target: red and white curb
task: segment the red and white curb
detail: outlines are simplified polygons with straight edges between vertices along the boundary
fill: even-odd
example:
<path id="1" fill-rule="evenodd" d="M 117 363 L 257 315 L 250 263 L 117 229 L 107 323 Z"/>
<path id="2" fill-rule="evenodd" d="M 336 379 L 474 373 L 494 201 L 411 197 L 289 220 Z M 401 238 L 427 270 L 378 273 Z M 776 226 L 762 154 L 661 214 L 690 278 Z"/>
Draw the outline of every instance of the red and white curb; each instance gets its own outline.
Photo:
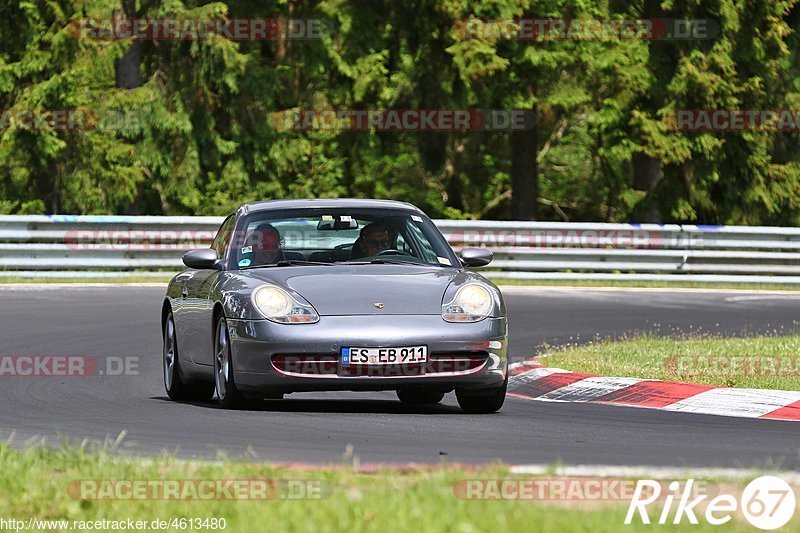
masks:
<path id="1" fill-rule="evenodd" d="M 605 377 L 539 366 L 536 362 L 527 361 L 509 366 L 510 378 L 508 389 L 508 396 L 526 399 L 544 401 L 598 403 L 634 407 L 654 408 L 669 411 L 737 417 L 800 421 L 800 391 L 790 391 L 715 387 L 707 385 L 634 378 Z"/>

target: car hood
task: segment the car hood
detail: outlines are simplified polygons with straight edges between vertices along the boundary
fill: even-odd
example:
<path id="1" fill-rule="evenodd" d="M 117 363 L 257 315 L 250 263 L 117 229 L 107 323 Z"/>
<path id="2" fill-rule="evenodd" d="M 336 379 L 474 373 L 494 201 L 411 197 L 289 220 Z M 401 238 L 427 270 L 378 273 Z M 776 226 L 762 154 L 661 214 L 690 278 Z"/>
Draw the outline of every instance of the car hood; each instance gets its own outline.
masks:
<path id="1" fill-rule="evenodd" d="M 320 316 L 385 314 L 390 315 L 419 314 L 441 315 L 442 301 L 445 291 L 451 282 L 464 283 L 475 276 L 471 273 L 460 269 L 410 265 L 350 265 L 339 264 L 331 266 L 297 266 L 248 270 L 249 276 L 286 287 L 298 293 L 314 306 Z M 375 304 L 384 304 L 380 308 Z"/>

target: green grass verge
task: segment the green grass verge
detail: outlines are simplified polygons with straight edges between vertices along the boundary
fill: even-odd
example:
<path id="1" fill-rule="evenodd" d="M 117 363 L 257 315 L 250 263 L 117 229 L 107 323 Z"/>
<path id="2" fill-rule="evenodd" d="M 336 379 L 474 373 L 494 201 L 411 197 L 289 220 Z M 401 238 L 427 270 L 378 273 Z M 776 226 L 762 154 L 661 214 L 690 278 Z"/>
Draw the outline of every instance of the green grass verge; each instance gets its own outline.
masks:
<path id="1" fill-rule="evenodd" d="M 597 340 L 588 345 L 545 349 L 539 359 L 548 366 L 612 377 L 634 377 L 703 383 L 719 386 L 789 390 L 800 390 L 800 334 L 784 336 L 758 336 L 743 338 L 726 338 L 711 336 L 700 336 L 675 339 L 644 336 L 615 341 Z"/>
<path id="2" fill-rule="evenodd" d="M 583 280 L 530 280 L 492 279 L 490 271 L 481 273 L 498 286 L 551 286 L 598 287 L 621 288 L 682 288 L 705 289 L 736 290 L 773 290 L 800 291 L 800 285 L 796 284 L 766 283 L 720 283 L 698 282 L 667 281 L 663 282 L 647 281 L 627 281 L 623 280 L 615 281 Z"/>
<path id="3" fill-rule="evenodd" d="M 514 477 L 502 467 L 487 467 L 477 471 L 439 469 L 404 472 L 388 469 L 369 474 L 358 473 L 351 469 L 292 470 L 273 466 L 225 461 L 210 463 L 186 462 L 164 456 L 145 461 L 117 456 L 103 451 L 90 453 L 68 448 L 57 450 L 39 448 L 19 451 L 0 444 L 0 492 L 0 517 L 26 520 L 31 517 L 53 520 L 144 520 L 182 518 L 225 518 L 228 532 L 277 531 L 362 531 L 423 532 L 540 531 L 544 532 L 587 531 L 595 532 L 652 531 L 653 526 L 623 525 L 628 502 L 592 503 L 593 507 L 524 501 L 482 501 L 459 499 L 454 495 L 453 484 L 466 479 L 497 479 Z M 329 487 L 328 498 L 319 499 L 251 501 L 237 500 L 192 501 L 74 499 L 67 488 L 76 480 L 242 479 L 318 480 Z M 662 526 L 672 530 L 721 531 L 701 521 L 700 526 Z M 740 516 L 724 527 L 725 531 L 747 530 L 745 521 Z M 651 517 L 657 519 L 660 510 L 652 508 Z M 176 527 L 165 531 L 180 531 Z"/>

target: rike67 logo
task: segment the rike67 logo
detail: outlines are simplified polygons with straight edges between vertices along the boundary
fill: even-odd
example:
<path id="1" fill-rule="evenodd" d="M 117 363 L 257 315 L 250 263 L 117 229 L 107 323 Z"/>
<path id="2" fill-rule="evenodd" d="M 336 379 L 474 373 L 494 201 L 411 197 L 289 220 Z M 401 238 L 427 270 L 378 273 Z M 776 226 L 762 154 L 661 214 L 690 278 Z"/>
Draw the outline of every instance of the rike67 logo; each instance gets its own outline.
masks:
<path id="1" fill-rule="evenodd" d="M 694 485 L 694 480 L 690 479 L 683 484 L 677 480 L 668 484 L 668 493 L 663 497 L 661 493 L 662 484 L 654 480 L 639 480 L 625 518 L 625 524 L 632 524 L 637 518 L 644 524 L 651 524 L 651 518 L 648 508 L 651 504 L 663 503 L 660 514 L 654 509 L 653 521 L 662 525 L 669 523 L 677 525 L 686 522 L 695 525 L 699 523 L 698 515 L 711 525 L 722 525 L 732 520 L 734 514 L 741 513 L 752 526 L 764 530 L 775 530 L 787 524 L 793 516 L 796 508 L 796 498 L 793 488 L 783 479 L 773 476 L 762 476 L 751 481 L 742 492 L 740 499 L 730 494 L 720 494 L 707 501 L 708 494 L 697 495 Z"/>

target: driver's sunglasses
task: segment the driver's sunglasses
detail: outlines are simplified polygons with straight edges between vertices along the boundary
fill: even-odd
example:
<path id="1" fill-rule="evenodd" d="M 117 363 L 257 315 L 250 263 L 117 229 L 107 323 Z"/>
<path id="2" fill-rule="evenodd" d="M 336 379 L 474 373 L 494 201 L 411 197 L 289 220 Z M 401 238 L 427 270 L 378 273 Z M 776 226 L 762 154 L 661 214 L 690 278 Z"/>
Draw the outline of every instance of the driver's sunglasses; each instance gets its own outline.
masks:
<path id="1" fill-rule="evenodd" d="M 365 239 L 365 242 L 372 245 L 389 245 L 389 238 L 387 237 L 382 237 L 384 238 L 378 237 L 380 238 L 375 238 Z"/>

